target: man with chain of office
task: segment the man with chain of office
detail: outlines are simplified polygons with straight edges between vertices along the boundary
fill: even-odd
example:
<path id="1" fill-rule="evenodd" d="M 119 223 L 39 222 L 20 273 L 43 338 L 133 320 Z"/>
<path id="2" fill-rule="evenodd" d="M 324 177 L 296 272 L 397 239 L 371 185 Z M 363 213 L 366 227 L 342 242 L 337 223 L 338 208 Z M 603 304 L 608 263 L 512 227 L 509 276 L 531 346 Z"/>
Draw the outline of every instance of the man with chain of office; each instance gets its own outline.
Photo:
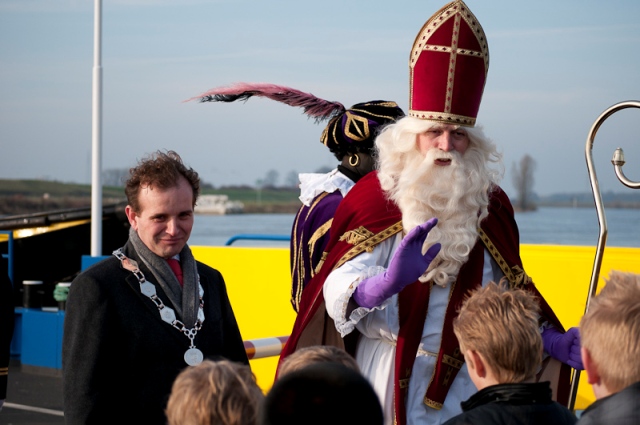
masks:
<path id="1" fill-rule="evenodd" d="M 195 259 L 188 243 L 194 223 L 194 209 L 200 190 L 200 178 L 197 172 L 184 164 L 181 157 L 174 151 L 157 151 L 140 160 L 131 170 L 125 188 L 128 204 L 125 210 L 130 226 L 129 239 L 109 257 L 86 269 L 73 280 L 67 299 L 64 327 L 62 358 L 63 395 L 65 424 L 124 423 L 167 424 L 165 410 L 174 380 L 184 368 L 199 364 L 205 359 L 227 359 L 249 365 L 242 337 L 229 299 L 225 281 L 220 272 Z"/>

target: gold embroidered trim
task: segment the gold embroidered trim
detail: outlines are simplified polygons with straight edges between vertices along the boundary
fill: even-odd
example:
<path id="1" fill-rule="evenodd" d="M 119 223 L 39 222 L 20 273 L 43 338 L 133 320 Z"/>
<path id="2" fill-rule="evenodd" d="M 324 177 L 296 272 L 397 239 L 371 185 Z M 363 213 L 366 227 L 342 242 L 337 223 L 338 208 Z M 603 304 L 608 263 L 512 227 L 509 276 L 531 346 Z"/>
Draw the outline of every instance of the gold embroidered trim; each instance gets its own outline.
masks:
<path id="1" fill-rule="evenodd" d="M 470 10 L 458 2 L 452 2 L 442 8 L 424 24 L 415 40 L 410 57 L 410 69 L 414 68 L 422 52 L 427 51 L 438 52 L 449 55 L 449 77 L 447 83 L 447 93 L 451 93 L 455 82 L 454 78 L 457 55 L 461 55 L 481 58 L 485 65 L 485 78 L 488 71 L 489 61 L 489 54 L 487 40 L 483 29 L 479 22 Z M 451 114 L 451 98 L 447 98 L 444 110 L 439 112 L 410 110 L 407 115 L 421 119 L 433 120 L 451 124 L 456 124 L 468 126 L 474 126 L 476 121 L 475 117 Z M 452 17 L 454 21 L 454 27 L 450 46 L 429 44 L 432 35 Z M 480 47 L 480 50 L 463 49 L 458 47 L 460 27 L 463 20 L 473 32 Z M 413 88 L 413 72 L 410 72 L 410 84 Z M 409 104 L 413 104 L 412 91 Z"/>
<path id="2" fill-rule="evenodd" d="M 430 399 L 426 397 L 423 400 L 424 404 L 427 405 L 427 406 L 437 410 L 441 410 L 443 406 L 443 404 Z"/>
<path id="3" fill-rule="evenodd" d="M 409 385 L 409 383 L 410 379 L 408 378 L 404 379 L 400 379 L 399 382 L 399 387 L 405 389 L 403 388 L 407 388 Z"/>
<path id="4" fill-rule="evenodd" d="M 421 52 L 425 50 L 440 51 L 444 46 L 439 46 L 429 45 L 428 41 L 434 33 L 454 15 L 455 23 L 455 28 L 459 30 L 459 25 L 463 19 L 475 34 L 481 50 L 475 51 L 457 48 L 457 42 L 458 38 L 454 31 L 453 38 L 453 42 L 447 53 L 462 54 L 474 56 L 483 58 L 485 63 L 485 73 L 487 72 L 489 63 L 489 57 L 488 46 L 484 30 L 477 19 L 470 10 L 462 6 L 457 10 L 459 4 L 451 4 L 442 8 L 427 21 L 416 38 L 411 54 L 410 67 L 413 68 Z"/>
<path id="5" fill-rule="evenodd" d="M 330 229 L 333 219 L 331 218 L 316 230 L 311 237 L 308 243 L 309 254 L 309 258 L 312 258 L 314 253 L 314 248 L 317 241 L 327 233 Z"/>
<path id="6" fill-rule="evenodd" d="M 445 354 L 444 353 L 442 363 L 446 364 L 450 366 L 447 370 L 445 374 L 445 378 L 443 380 L 443 385 L 449 386 L 450 384 L 451 377 L 453 373 L 453 368 L 460 369 L 464 363 L 464 356 L 462 359 L 458 359 L 461 353 L 459 348 L 456 348 L 453 353 L 453 357 Z"/>
<path id="7" fill-rule="evenodd" d="M 321 268 L 326 259 L 328 255 L 329 254 L 325 251 L 324 251 L 319 262 L 314 271 L 315 274 L 317 274 Z"/>
<path id="8" fill-rule="evenodd" d="M 324 146 L 328 146 L 327 141 L 328 143 L 328 126 L 323 129 L 320 140 L 321 142 Z"/>
<path id="9" fill-rule="evenodd" d="M 515 266 L 511 269 L 490 239 L 482 229 L 478 229 L 479 236 L 485 246 L 503 272 L 509 281 L 511 287 L 514 288 L 524 287 L 532 283 L 532 280 L 520 266 Z"/>
<path id="10" fill-rule="evenodd" d="M 460 125 L 471 126 L 475 125 L 476 119 L 474 118 L 461 115 L 451 114 L 442 112 L 422 111 L 410 110 L 408 115 L 416 118 L 432 120 L 446 123 L 451 124 L 456 124 Z"/>
<path id="11" fill-rule="evenodd" d="M 329 127 L 331 127 L 332 134 L 333 140 L 338 140 L 337 135 L 336 137 L 336 132 L 339 126 L 337 125 L 330 125 L 339 117 L 334 117 L 330 122 L 325 128 L 322 133 L 321 138 L 321 143 L 326 146 L 328 147 L 329 137 Z"/>
<path id="12" fill-rule="evenodd" d="M 297 237 L 297 232 L 292 232 L 292 238 L 293 238 L 292 242 L 292 246 L 296 247 L 298 246 Z M 299 211 L 296 215 L 294 222 L 294 228 L 297 229 L 299 220 L 300 219 L 301 211 Z M 292 268 L 292 275 L 297 263 L 297 256 L 294 256 L 294 264 Z"/>
<path id="13" fill-rule="evenodd" d="M 449 386 L 452 373 L 453 369 L 450 367 L 448 367 L 445 373 L 442 383 L 443 386 L 447 387 Z"/>
<path id="14" fill-rule="evenodd" d="M 455 48 L 451 46 L 437 45 L 425 45 L 423 50 L 430 51 L 442 52 L 446 53 L 450 53 L 454 52 Z M 460 55 L 470 56 L 475 57 L 482 57 L 483 53 L 480 51 L 476 51 L 464 49 L 457 49 L 456 53 Z"/>
<path id="15" fill-rule="evenodd" d="M 305 219 L 308 219 L 308 217 L 311 213 L 311 212 L 323 198 L 330 194 L 329 192 L 323 192 L 317 196 L 314 201 L 310 206 L 306 216 Z"/>
<path id="16" fill-rule="evenodd" d="M 297 312 L 299 309 L 300 302 L 303 289 L 305 272 L 304 265 L 302 259 L 303 251 L 302 246 L 298 246 L 295 257 L 294 255 L 295 266 L 297 269 L 297 276 L 295 276 L 297 279 L 293 281 L 292 290 L 292 300 L 294 304 L 295 311 Z M 294 275 L 296 269 L 292 269 L 292 275 Z"/>
<path id="17" fill-rule="evenodd" d="M 345 134 L 354 140 L 360 142 L 364 141 L 370 138 L 371 134 L 368 117 L 372 117 L 381 118 L 385 120 L 396 120 L 396 116 L 388 114 L 377 114 L 365 109 L 356 108 L 352 108 L 345 111 L 344 115 L 347 119 L 344 128 Z M 334 124 L 337 119 L 341 119 L 341 114 L 332 119 L 322 132 L 320 140 L 323 145 L 328 146 L 329 129 L 331 126 L 332 136 L 334 141 L 338 140 L 336 133 L 338 129 L 343 127 Z M 387 108 L 398 108 L 397 102 L 387 101 L 385 102 L 368 102 L 363 105 L 368 106 L 374 104 Z M 353 128 L 360 134 L 354 134 L 351 130 Z M 357 115 L 360 112 L 363 116 Z"/>
<path id="18" fill-rule="evenodd" d="M 364 226 L 360 226 L 359 228 L 345 232 L 339 239 L 341 241 L 345 241 L 352 245 L 356 245 L 372 237 L 374 234 L 368 230 Z"/>
<path id="19" fill-rule="evenodd" d="M 369 120 L 366 118 L 352 113 L 351 111 L 347 110 L 345 114 L 347 119 L 345 125 L 344 124 L 345 135 L 354 140 L 360 142 L 369 138 L 370 136 Z M 355 133 L 351 130 L 358 131 Z"/>
<path id="20" fill-rule="evenodd" d="M 442 361 L 443 363 L 448 365 L 457 369 L 461 369 L 461 368 L 464 363 L 464 362 L 451 356 L 445 354 Z"/>
<path id="21" fill-rule="evenodd" d="M 351 108 L 349 111 L 362 113 L 367 116 L 370 116 L 387 120 L 394 120 L 397 118 L 393 115 L 381 114 L 376 114 L 370 111 L 364 109 L 356 108 Z M 376 104 L 382 106 L 389 108 L 398 108 L 398 103 L 390 101 L 392 102 L 382 102 Z M 364 106 L 373 104 L 371 103 L 367 103 Z"/>
<path id="22" fill-rule="evenodd" d="M 295 251 L 293 257 L 293 263 L 291 267 L 292 286 L 291 295 L 295 310 L 298 311 L 302 292 L 304 288 L 304 281 L 306 274 L 305 263 L 304 258 L 308 258 L 311 271 L 311 278 L 314 274 L 314 267 L 312 261 L 313 249 L 313 245 L 309 244 L 306 248 L 301 243 L 304 238 L 304 232 L 300 236 L 301 240 L 297 240 L 297 230 L 292 233 L 292 239 L 291 248 Z M 301 219 L 307 220 L 312 211 L 322 199 L 330 193 L 324 192 L 317 196 L 309 207 L 304 218 L 302 216 L 303 208 L 302 206 L 296 215 L 294 223 L 294 229 L 298 230 L 298 224 Z"/>
<path id="23" fill-rule="evenodd" d="M 460 25 L 460 14 L 454 15 L 453 36 L 451 42 L 451 49 L 449 53 L 449 64 L 447 84 L 447 93 L 453 93 L 454 88 L 456 64 L 457 62 L 457 47 L 459 43 Z M 452 100 L 453 96 L 448 95 L 445 99 L 445 104 L 444 113 L 451 113 Z"/>
<path id="24" fill-rule="evenodd" d="M 374 234 L 363 227 L 357 229 L 357 235 L 371 235 L 364 239 L 357 238 L 353 233 L 355 231 L 348 231 L 340 237 L 340 240 L 344 240 L 348 238 L 354 238 L 359 240 L 355 246 L 345 253 L 333 268 L 334 270 L 346 262 L 365 251 L 372 252 L 374 247 L 383 241 L 403 230 L 402 221 L 400 221 L 385 229 L 381 232 L 377 234 Z M 346 243 L 352 243 L 349 239 Z"/>

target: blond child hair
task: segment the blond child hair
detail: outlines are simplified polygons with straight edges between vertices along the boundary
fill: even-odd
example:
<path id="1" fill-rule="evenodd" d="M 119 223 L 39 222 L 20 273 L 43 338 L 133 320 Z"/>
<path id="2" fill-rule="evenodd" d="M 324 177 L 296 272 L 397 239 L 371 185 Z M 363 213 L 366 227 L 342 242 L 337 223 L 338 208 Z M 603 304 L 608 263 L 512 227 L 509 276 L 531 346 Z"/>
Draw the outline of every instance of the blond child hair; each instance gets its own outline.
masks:
<path id="1" fill-rule="evenodd" d="M 543 347 L 538 325 L 539 305 L 534 295 L 524 289 L 511 289 L 502 281 L 498 284 L 492 282 L 471 292 L 465 299 L 453 324 L 453 328 L 463 354 L 468 350 L 474 350 L 482 355 L 499 383 L 517 383 L 533 379 L 542 359 Z"/>
<path id="2" fill-rule="evenodd" d="M 611 393 L 615 393 L 640 380 L 640 275 L 613 270 L 599 294 L 594 297 L 580 323 L 581 341 L 582 348 L 587 350 L 594 363 L 605 386 Z"/>

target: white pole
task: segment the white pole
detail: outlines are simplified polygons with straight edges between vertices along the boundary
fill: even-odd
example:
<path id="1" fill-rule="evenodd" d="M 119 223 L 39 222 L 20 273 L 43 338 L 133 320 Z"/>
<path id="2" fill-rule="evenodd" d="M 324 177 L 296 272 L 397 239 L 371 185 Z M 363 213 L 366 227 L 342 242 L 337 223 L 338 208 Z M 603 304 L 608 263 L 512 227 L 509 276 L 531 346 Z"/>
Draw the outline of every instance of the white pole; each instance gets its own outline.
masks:
<path id="1" fill-rule="evenodd" d="M 94 7 L 94 56 L 92 102 L 92 186 L 91 231 L 91 256 L 98 256 L 102 255 L 102 194 L 101 169 L 102 107 L 102 78 L 101 55 L 101 18 L 102 0 L 95 0 Z"/>

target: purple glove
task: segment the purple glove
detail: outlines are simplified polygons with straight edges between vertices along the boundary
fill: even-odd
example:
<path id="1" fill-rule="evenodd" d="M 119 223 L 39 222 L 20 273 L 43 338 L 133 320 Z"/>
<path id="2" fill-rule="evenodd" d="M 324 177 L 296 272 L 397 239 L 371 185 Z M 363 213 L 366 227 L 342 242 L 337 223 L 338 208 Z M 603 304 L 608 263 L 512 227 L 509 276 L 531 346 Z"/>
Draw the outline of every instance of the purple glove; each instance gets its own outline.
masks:
<path id="1" fill-rule="evenodd" d="M 542 333 L 542 337 L 544 349 L 552 357 L 578 370 L 585 370 L 581 358 L 580 345 L 580 335 L 578 327 L 572 327 L 565 334 L 553 327 L 545 329 Z"/>
<path id="2" fill-rule="evenodd" d="M 381 304 L 386 299 L 399 292 L 406 286 L 416 281 L 427 269 L 440 250 L 441 246 L 439 242 L 431 246 L 423 256 L 422 251 L 422 246 L 429 232 L 437 223 L 437 218 L 433 218 L 411 230 L 401 242 L 391 260 L 388 268 L 385 272 L 363 280 L 356 289 L 353 295 L 354 300 L 360 307 L 372 308 Z"/>

